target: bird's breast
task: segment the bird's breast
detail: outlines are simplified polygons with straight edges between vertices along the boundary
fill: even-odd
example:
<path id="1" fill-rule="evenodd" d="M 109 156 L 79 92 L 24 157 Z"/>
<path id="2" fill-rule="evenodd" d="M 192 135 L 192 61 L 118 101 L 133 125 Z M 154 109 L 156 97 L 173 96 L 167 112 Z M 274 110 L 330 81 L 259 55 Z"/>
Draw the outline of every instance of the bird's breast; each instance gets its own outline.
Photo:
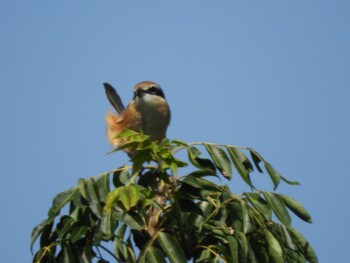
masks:
<path id="1" fill-rule="evenodd" d="M 141 113 L 142 117 L 143 129 L 144 133 L 150 135 L 152 140 L 161 140 L 166 137 L 166 131 L 168 126 L 170 122 L 170 110 L 168 105 L 165 99 L 161 97 L 157 96 L 153 96 L 149 98 L 148 96 L 144 96 L 143 99 L 136 101 L 136 106 L 137 110 Z"/>

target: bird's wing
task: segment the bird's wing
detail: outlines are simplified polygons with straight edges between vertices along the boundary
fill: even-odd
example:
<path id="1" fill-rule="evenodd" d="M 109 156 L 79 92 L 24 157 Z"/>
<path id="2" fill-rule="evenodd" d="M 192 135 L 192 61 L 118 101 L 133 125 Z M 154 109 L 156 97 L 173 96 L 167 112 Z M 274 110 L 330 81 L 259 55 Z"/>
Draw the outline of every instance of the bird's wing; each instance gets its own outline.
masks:
<path id="1" fill-rule="evenodd" d="M 120 97 L 117 93 L 115 89 L 108 83 L 103 83 L 105 89 L 106 95 L 109 101 L 115 109 L 116 110 L 118 114 L 120 114 L 125 110 L 125 106 L 124 106 Z"/>

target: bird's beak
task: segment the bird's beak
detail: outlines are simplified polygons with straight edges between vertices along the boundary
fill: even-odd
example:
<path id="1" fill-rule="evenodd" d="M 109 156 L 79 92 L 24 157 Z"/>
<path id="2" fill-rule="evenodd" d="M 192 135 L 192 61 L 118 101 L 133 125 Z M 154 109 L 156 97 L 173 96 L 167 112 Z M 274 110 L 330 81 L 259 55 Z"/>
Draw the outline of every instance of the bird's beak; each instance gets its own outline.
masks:
<path id="1" fill-rule="evenodd" d="M 137 97 L 142 97 L 143 93 L 143 90 L 141 89 L 137 89 L 139 90 L 134 91 L 134 98 L 132 99 L 135 99 Z"/>

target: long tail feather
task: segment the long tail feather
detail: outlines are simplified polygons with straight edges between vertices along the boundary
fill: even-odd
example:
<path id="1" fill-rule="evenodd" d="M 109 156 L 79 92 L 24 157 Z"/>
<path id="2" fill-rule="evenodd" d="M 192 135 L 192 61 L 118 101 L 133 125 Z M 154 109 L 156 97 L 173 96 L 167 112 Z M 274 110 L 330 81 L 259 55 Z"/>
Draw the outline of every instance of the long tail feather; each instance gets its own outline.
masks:
<path id="1" fill-rule="evenodd" d="M 114 107 L 118 114 L 120 114 L 125 110 L 125 106 L 124 106 L 120 97 L 114 88 L 108 83 L 103 83 L 105 89 L 106 95 L 109 101 L 113 107 Z"/>

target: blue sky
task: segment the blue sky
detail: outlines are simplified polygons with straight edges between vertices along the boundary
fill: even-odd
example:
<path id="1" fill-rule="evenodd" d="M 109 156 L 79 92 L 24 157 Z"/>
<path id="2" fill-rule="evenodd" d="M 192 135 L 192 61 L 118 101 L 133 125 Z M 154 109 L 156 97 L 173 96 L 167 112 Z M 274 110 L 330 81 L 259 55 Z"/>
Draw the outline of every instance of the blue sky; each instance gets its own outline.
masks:
<path id="1" fill-rule="evenodd" d="M 0 2 L 0 88 L 0 112 L 2 123 L 0 141 L 2 228 L 0 243 L 3 262 L 30 262 L 29 242 L 32 228 L 45 218 L 53 197 L 58 193 L 74 185 L 80 177 L 87 178 L 124 164 L 127 160 L 122 153 L 107 155 L 111 148 L 105 138 L 104 114 L 110 107 L 104 95 L 102 83 L 107 81 L 116 86 L 126 104 L 132 97 L 131 87 L 140 80 L 152 80 L 162 85 L 172 110 L 172 120 L 167 137 L 189 141 L 201 141 L 250 146 L 256 149 L 286 177 L 301 182 L 301 187 L 282 185 L 276 191 L 292 196 L 306 206 L 313 218 L 314 223 L 310 225 L 295 219 L 292 224 L 308 238 L 322 262 L 346 262 L 349 231 L 349 187 L 350 81 L 350 1 L 344 1 L 184 1 L 28 1 L 6 0 Z M 259 173 L 252 179 L 267 190 L 272 190 L 272 185 Z M 245 191 L 236 175 L 228 184 L 235 193 Z"/>

